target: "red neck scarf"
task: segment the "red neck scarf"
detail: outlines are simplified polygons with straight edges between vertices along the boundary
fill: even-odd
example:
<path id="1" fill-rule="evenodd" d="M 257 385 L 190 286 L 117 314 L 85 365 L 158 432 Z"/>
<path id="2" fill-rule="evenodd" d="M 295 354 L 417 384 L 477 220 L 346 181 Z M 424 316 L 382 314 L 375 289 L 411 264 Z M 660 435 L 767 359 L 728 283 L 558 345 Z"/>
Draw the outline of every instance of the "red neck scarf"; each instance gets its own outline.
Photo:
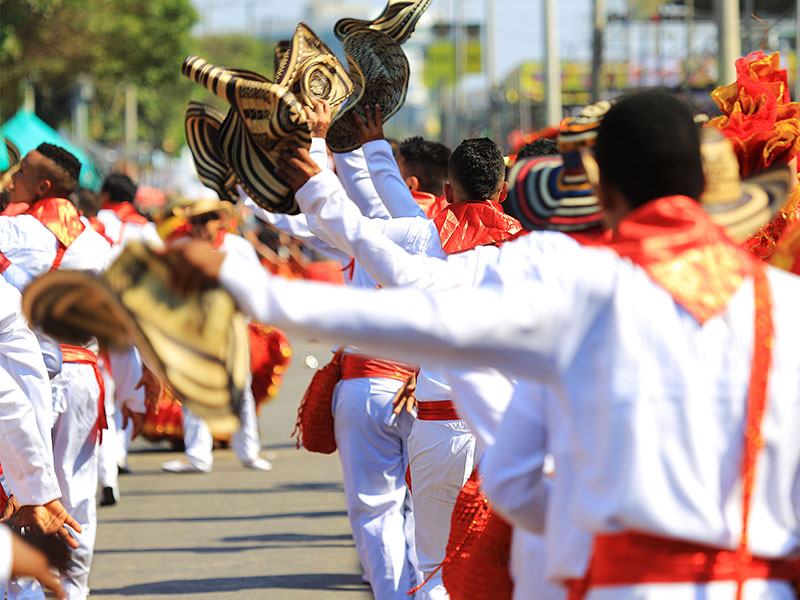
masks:
<path id="1" fill-rule="evenodd" d="M 433 219 L 439 233 L 442 247 L 447 254 L 454 254 L 466 251 L 478 246 L 494 244 L 510 240 L 524 230 L 518 220 L 503 213 L 499 203 L 489 200 L 478 202 L 459 202 L 450 204 Z"/>
<path id="2" fill-rule="evenodd" d="M 105 227 L 103 223 L 96 217 L 90 217 L 88 218 L 90 225 L 94 231 L 101 235 L 107 242 L 113 246 L 114 242 L 106 235 L 105 231 Z"/>
<path id="3" fill-rule="evenodd" d="M 65 248 L 69 247 L 74 241 L 85 229 L 85 225 L 81 222 L 79 213 L 73 204 L 65 198 L 47 198 L 35 202 L 24 214 L 32 215 L 53 233 L 60 243 Z"/>
<path id="4" fill-rule="evenodd" d="M 411 193 L 413 198 L 424 212 L 428 219 L 434 219 L 448 204 L 444 197 L 438 197 L 430 193 L 418 191 L 412 191 Z"/>
<path id="5" fill-rule="evenodd" d="M 714 224 L 698 202 L 684 196 L 670 196 L 651 201 L 631 212 L 613 233 L 608 246 L 644 269 L 655 282 L 670 293 L 675 300 L 695 317 L 701 324 L 724 310 L 729 300 L 747 276 L 752 275 L 756 265 L 755 259 L 731 240 L 720 227 Z"/>
<path id="6" fill-rule="evenodd" d="M 123 222 L 139 225 L 145 225 L 150 222 L 144 217 L 138 213 L 132 204 L 128 202 L 116 203 L 107 202 L 101 206 L 102 210 L 112 210 L 118 218 Z"/>

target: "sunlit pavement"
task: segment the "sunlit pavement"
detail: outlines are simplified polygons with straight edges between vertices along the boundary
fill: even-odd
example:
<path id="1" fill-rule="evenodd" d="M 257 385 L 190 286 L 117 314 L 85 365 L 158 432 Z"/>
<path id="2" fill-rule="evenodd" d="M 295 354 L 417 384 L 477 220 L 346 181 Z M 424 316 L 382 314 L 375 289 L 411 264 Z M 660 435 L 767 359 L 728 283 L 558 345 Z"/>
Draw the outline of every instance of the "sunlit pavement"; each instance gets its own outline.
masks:
<path id="1" fill-rule="evenodd" d="M 290 599 L 312 598 L 363 599 L 371 597 L 368 587 L 361 582 L 361 570 L 349 529 L 341 483 L 341 469 L 336 455 L 325 456 L 296 450 L 290 434 L 294 426 L 298 403 L 313 372 L 302 364 L 306 355 L 314 355 L 323 366 L 331 355 L 326 346 L 307 344 L 296 344 L 292 363 L 278 397 L 262 408 L 260 417 L 263 451 L 275 465 L 269 473 L 243 468 L 231 450 L 216 450 L 212 474 L 171 474 L 160 471 L 161 462 L 182 456 L 165 445 L 136 442 L 128 460 L 133 474 L 120 476 L 121 501 L 112 507 L 98 507 L 99 522 L 96 551 L 90 581 L 92 599 L 141 598 L 185 598 Z"/>

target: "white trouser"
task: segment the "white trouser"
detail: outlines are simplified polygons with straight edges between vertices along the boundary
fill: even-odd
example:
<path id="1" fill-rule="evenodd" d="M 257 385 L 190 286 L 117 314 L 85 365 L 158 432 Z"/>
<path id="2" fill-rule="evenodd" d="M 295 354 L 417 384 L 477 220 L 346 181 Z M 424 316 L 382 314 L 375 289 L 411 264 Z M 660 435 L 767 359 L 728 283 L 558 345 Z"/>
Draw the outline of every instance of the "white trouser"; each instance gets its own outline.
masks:
<path id="1" fill-rule="evenodd" d="M 102 441 L 98 446 L 98 468 L 99 484 L 101 488 L 112 487 L 118 497 L 118 467 L 121 443 L 118 437 L 126 434 L 120 430 L 122 414 L 117 415 L 113 384 L 109 386 L 109 378 L 106 378 L 105 399 L 106 418 L 108 426 L 103 432 Z"/>
<path id="2" fill-rule="evenodd" d="M 547 582 L 545 578 L 545 568 L 546 546 L 544 538 L 529 531 L 515 527 L 512 533 L 510 565 L 511 576 L 514 584 L 513 589 L 513 600 L 528 600 L 532 598 L 539 600 L 566 600 L 566 591 L 564 587 Z"/>
<path id="3" fill-rule="evenodd" d="M 406 592 L 417 585 L 418 579 L 413 541 L 413 514 L 405 480 L 407 464 L 407 438 L 412 418 L 403 411 L 399 416 L 393 415 L 392 398 L 403 382 L 383 378 L 359 378 L 340 381 L 335 388 L 333 406 L 335 436 L 341 461 L 347 509 L 356 548 L 376 599 L 408 600 Z"/>
<path id="4" fill-rule="evenodd" d="M 414 507 L 416 548 L 420 569 L 426 579 L 441 564 L 445 557 L 452 513 L 458 494 L 479 461 L 481 452 L 476 445 L 475 439 L 464 421 L 429 421 L 416 419 L 413 425 L 408 441 Z M 418 593 L 417 597 L 426 600 L 448 599 L 440 569 Z"/>
<path id="5" fill-rule="evenodd" d="M 184 407 L 182 411 L 185 451 L 187 459 L 195 466 L 203 470 L 210 470 L 213 466 L 213 438 L 204 420 L 190 412 Z M 231 439 L 231 445 L 237 456 L 242 463 L 249 463 L 259 456 L 260 448 L 260 440 L 254 400 L 249 384 L 245 390 L 242 408 L 240 415 L 241 425 Z"/>

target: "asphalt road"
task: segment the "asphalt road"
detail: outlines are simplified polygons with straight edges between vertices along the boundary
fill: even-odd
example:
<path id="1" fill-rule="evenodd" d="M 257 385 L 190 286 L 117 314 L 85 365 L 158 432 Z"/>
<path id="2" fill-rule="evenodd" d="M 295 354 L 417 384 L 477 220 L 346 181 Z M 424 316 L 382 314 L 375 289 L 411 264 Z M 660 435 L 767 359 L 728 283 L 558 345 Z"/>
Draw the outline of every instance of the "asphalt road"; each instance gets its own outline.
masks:
<path id="1" fill-rule="evenodd" d="M 122 500 L 113 507 L 98 507 L 99 522 L 96 548 L 90 581 L 92 599 L 105 600 L 128 598 L 157 599 L 168 597 L 200 599 L 370 599 L 369 587 L 361 582 L 361 568 L 354 548 L 345 509 L 338 455 L 323 456 L 296 449 L 290 435 L 294 425 L 297 407 L 313 371 L 303 365 L 303 359 L 311 353 L 323 366 L 331 356 L 327 347 L 305 343 L 295 344 L 293 359 L 278 397 L 262 408 L 260 418 L 262 447 L 276 468 L 270 472 L 258 472 L 243 468 L 231 450 L 216 450 L 214 470 L 211 474 L 170 474 L 160 471 L 161 462 L 181 456 L 167 446 L 136 441 L 128 460 L 133 474 L 120 476 Z"/>

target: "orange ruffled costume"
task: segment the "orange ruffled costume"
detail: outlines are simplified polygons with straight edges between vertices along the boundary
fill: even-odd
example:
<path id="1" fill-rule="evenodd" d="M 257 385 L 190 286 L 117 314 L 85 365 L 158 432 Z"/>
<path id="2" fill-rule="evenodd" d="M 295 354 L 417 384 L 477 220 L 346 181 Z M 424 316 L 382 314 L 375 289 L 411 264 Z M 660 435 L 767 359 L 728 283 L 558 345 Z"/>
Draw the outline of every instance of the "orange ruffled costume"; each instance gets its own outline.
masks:
<path id="1" fill-rule="evenodd" d="M 800 103 L 792 102 L 788 90 L 786 69 L 779 69 L 779 52 L 767 56 L 758 51 L 736 61 L 737 81 L 729 85 L 719 87 L 712 92 L 712 98 L 724 115 L 711 120 L 707 125 L 719 130 L 731 140 L 740 165 L 740 173 L 743 178 L 768 168 L 774 164 L 787 164 L 800 150 Z"/>

